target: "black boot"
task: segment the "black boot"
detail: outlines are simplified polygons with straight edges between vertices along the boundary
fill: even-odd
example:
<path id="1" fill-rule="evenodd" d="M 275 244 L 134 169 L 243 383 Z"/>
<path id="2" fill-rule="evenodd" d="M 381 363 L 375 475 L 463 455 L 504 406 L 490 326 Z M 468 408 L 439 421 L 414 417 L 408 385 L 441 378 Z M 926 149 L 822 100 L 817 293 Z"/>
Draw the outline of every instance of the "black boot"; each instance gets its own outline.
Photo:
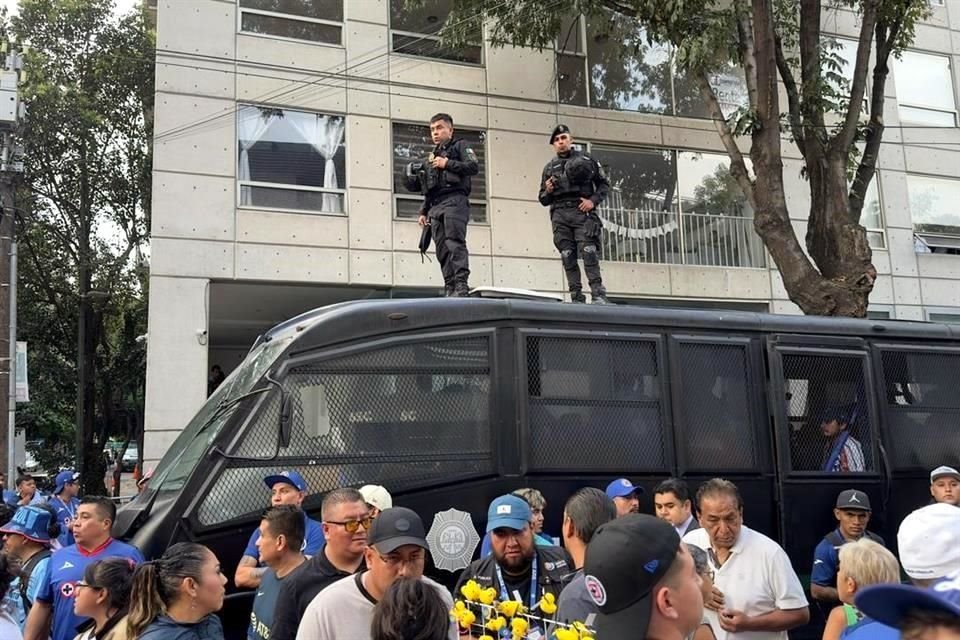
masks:
<path id="1" fill-rule="evenodd" d="M 445 283 L 444 288 L 444 297 L 454 297 L 455 287 L 453 283 Z"/>
<path id="2" fill-rule="evenodd" d="M 591 287 L 592 304 L 602 304 L 600 305 L 613 304 L 606 298 L 606 289 L 601 285 L 595 287 Z"/>
<path id="3" fill-rule="evenodd" d="M 469 288 L 468 284 L 466 280 L 456 280 L 454 287 L 454 291 L 452 295 L 454 297 L 469 297 Z"/>
<path id="4" fill-rule="evenodd" d="M 582 304 L 586 303 L 586 298 L 584 294 L 583 294 L 581 290 L 570 291 L 571 299 L 571 303 L 577 303 Z"/>

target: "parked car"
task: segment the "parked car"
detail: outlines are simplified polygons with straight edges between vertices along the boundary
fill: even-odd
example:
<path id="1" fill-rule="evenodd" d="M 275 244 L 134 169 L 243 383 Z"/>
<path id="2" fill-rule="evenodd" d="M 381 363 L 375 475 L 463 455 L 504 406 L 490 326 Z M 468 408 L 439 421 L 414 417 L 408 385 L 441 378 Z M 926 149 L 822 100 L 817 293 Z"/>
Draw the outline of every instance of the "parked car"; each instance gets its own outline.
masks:
<path id="1" fill-rule="evenodd" d="M 138 463 L 139 461 L 139 455 L 138 448 L 136 443 L 130 443 L 123 455 L 121 461 L 121 471 L 133 471 Z"/>

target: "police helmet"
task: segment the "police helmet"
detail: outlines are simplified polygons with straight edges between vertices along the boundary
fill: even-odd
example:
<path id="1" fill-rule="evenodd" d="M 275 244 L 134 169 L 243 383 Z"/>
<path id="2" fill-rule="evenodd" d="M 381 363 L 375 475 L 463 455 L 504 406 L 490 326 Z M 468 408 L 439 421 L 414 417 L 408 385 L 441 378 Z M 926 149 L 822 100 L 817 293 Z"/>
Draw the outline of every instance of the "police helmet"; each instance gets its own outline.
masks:
<path id="1" fill-rule="evenodd" d="M 565 173 L 571 184 L 580 184 L 588 182 L 593 178 L 594 172 L 593 161 L 587 157 L 581 155 L 577 155 L 565 164 Z"/>
<path id="2" fill-rule="evenodd" d="M 411 162 L 406 165 L 404 176 L 404 186 L 409 192 L 416 193 L 422 192 L 422 184 L 421 179 L 422 167 L 422 163 L 418 162 Z"/>

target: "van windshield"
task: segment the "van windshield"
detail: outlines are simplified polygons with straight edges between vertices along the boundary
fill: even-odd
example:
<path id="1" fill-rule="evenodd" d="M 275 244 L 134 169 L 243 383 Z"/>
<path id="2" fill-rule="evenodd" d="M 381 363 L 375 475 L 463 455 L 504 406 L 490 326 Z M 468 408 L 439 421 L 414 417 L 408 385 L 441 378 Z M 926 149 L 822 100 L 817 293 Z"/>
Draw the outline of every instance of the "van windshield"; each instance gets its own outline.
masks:
<path id="1" fill-rule="evenodd" d="M 237 405 L 224 410 L 220 409 L 236 398 L 251 391 L 293 339 L 292 335 L 265 342 L 249 353 L 242 363 L 235 369 L 209 398 L 176 439 L 158 465 L 149 486 L 158 491 L 180 491 L 201 458 L 235 409 Z"/>

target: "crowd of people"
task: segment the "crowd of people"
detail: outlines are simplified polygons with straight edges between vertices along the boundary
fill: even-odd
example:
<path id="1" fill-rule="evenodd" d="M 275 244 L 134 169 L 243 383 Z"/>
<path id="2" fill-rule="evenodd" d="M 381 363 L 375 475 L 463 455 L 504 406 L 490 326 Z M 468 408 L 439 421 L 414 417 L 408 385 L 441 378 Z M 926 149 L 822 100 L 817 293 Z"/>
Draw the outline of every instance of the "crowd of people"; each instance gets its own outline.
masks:
<path id="1" fill-rule="evenodd" d="M 872 510 L 868 495 L 854 488 L 839 493 L 834 511 L 837 525 L 812 552 L 810 603 L 789 557 L 776 541 L 744 525 L 744 504 L 736 484 L 719 477 L 706 481 L 692 493 L 683 479 L 669 478 L 654 488 L 655 515 L 639 514 L 642 488 L 626 478 L 614 479 L 604 490 L 584 486 L 564 503 L 560 535 L 554 538 L 543 532 L 546 500 L 531 487 L 495 498 L 488 507 L 485 543 L 478 557 L 462 571 L 452 592 L 423 574 L 430 550 L 423 521 L 414 510 L 394 505 L 388 489 L 377 485 L 331 490 L 323 499 L 319 521 L 301 509 L 308 487 L 300 474 L 289 470 L 263 479 L 272 499 L 232 577 L 236 584 L 256 589 L 246 635 L 249 640 L 357 640 L 532 639 L 779 640 L 811 619 L 811 605 L 825 613 L 823 640 L 849 639 L 960 640 L 960 471 L 944 466 L 931 472 L 931 503 L 909 514 L 898 527 L 896 557 L 868 527 Z M 110 536 L 116 507 L 107 497 L 77 497 L 59 485 L 58 504 L 34 503 L 30 496 L 0 513 L 4 543 L 0 566 L 0 636 L 4 640 L 221 640 L 225 633 L 219 616 L 229 579 L 214 552 L 188 541 L 172 545 L 157 559 L 145 562 L 139 550 Z"/>

